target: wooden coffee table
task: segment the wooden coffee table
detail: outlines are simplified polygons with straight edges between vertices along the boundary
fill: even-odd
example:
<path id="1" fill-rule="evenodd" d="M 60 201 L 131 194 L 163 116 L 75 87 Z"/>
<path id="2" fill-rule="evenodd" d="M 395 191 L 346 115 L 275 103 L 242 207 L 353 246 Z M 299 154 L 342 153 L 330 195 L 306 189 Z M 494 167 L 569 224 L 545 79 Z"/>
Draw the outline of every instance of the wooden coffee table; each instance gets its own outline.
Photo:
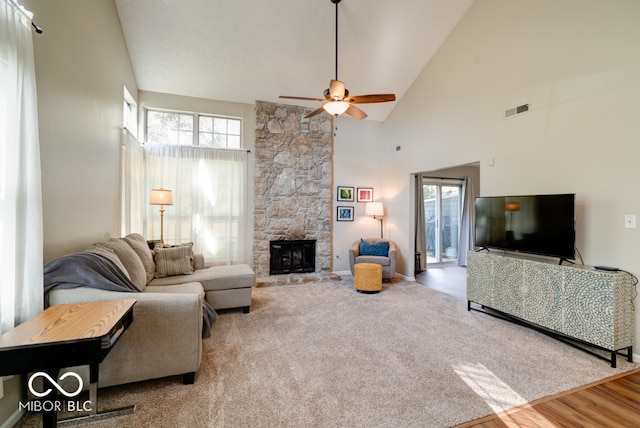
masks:
<path id="1" fill-rule="evenodd" d="M 88 410 L 90 414 L 72 418 L 73 420 L 101 418 L 134 412 L 135 406 L 97 413 L 97 389 L 99 366 L 121 335 L 133 321 L 133 309 L 136 299 L 115 300 L 55 305 L 48 308 L 0 337 L 0 376 L 32 373 L 27 385 L 32 394 L 42 398 L 20 404 L 22 409 L 43 411 L 43 427 L 57 427 L 57 412 L 61 410 L 69 410 L 68 405 L 74 401 L 62 400 L 57 392 L 72 398 L 81 393 L 82 382 L 77 374 L 70 372 L 80 385 L 77 391 L 65 391 L 58 383 L 58 372 L 63 368 L 84 365 L 90 366 L 89 410 L 86 402 L 82 403 L 83 409 L 78 409 L 80 402 L 74 403 L 74 411 Z M 44 380 L 42 390 L 36 391 L 32 381 L 39 376 Z"/>

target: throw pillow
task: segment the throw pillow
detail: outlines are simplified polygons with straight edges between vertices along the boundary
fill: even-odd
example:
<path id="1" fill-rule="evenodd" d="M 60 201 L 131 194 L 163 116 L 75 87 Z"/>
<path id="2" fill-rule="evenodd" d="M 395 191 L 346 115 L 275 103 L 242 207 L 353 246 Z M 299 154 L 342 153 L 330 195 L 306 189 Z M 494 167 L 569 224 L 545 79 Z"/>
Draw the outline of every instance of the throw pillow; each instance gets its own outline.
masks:
<path id="1" fill-rule="evenodd" d="M 154 261 L 152 252 L 143 236 L 134 232 L 124 237 L 124 239 L 140 258 L 146 271 L 147 285 L 154 277 L 156 267 Z"/>
<path id="2" fill-rule="evenodd" d="M 156 246 L 155 250 L 155 256 L 156 270 L 155 277 L 160 278 L 168 276 L 188 274 L 194 274 L 192 251 L 192 243 L 175 246 L 166 247 L 162 246 Z"/>
<path id="3" fill-rule="evenodd" d="M 127 243 L 123 238 L 112 238 L 107 241 L 103 241 L 92 245 L 85 251 L 94 252 L 98 252 L 102 249 L 107 249 L 112 251 L 118 258 L 128 274 L 131 280 L 140 291 L 144 289 L 147 283 L 147 278 L 145 268 L 140 258 L 132 248 Z"/>
<path id="4" fill-rule="evenodd" d="M 189 243 L 178 244 L 174 244 L 156 243 L 152 252 L 152 253 L 155 259 L 155 250 L 159 248 L 163 248 L 184 247 L 188 247 L 190 251 L 189 254 L 192 260 L 192 266 L 194 270 L 196 269 L 195 262 L 195 255 L 193 251 L 193 242 L 187 242 Z"/>
<path id="5" fill-rule="evenodd" d="M 104 245 L 94 244 L 84 251 L 99 254 L 111 260 L 125 275 L 128 279 L 132 279 L 131 278 L 127 270 L 118 257 L 112 249 L 105 246 Z"/>
<path id="6" fill-rule="evenodd" d="M 385 241 L 378 242 L 376 243 L 372 243 L 365 241 L 361 238 L 360 247 L 360 255 L 380 256 L 384 256 L 384 257 L 388 256 L 389 247 L 389 243 Z"/>

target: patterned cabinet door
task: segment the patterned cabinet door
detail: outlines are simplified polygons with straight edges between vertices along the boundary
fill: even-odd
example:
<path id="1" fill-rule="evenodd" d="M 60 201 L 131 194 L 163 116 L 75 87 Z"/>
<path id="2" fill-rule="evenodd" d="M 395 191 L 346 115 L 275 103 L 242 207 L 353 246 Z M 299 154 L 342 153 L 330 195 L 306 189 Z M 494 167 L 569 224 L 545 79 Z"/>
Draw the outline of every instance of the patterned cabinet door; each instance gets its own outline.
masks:
<path id="1" fill-rule="evenodd" d="M 633 339 L 633 298 L 631 278 L 623 273 L 615 273 L 601 272 L 585 269 L 567 269 L 565 275 L 565 322 L 561 332 L 568 335 L 602 347 L 609 350 L 615 350 L 632 345 Z"/>
<path id="2" fill-rule="evenodd" d="M 494 299 L 492 308 L 520 318 L 524 319 L 524 260 L 510 257 L 495 256 L 493 261 L 494 269 Z"/>
<path id="3" fill-rule="evenodd" d="M 564 267 L 547 263 L 531 261 L 526 261 L 524 271 L 524 319 L 543 327 L 558 331 L 562 328 L 563 318 Z"/>
<path id="4" fill-rule="evenodd" d="M 469 252 L 467 260 L 467 300 L 490 307 L 493 307 L 493 296 L 494 280 L 492 258 L 489 254 L 485 254 L 473 252 Z"/>
<path id="5" fill-rule="evenodd" d="M 621 272 L 619 273 L 614 273 L 614 329 L 613 350 L 617 350 L 629 346 L 633 346 L 636 314 L 634 300 L 637 295 L 637 290 L 633 279 L 630 274 Z"/>

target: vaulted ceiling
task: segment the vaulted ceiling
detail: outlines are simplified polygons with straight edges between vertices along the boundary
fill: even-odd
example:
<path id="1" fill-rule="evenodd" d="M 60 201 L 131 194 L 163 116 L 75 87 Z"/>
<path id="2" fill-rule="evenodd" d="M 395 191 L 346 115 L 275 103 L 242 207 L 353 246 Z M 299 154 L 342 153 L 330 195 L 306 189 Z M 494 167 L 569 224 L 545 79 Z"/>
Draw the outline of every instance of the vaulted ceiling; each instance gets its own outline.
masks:
<path id="1" fill-rule="evenodd" d="M 317 108 L 321 103 L 278 99 L 279 94 L 322 98 L 324 90 L 335 76 L 335 5 L 329 0 L 116 0 L 117 9 L 139 88 L 143 90 L 233 102 L 253 103 L 257 100 L 293 104 Z M 400 99 L 474 0 L 341 0 L 339 4 L 339 36 L 338 79 L 344 81 L 351 95 L 394 93 Z M 393 103 L 360 105 L 372 120 L 383 121 L 394 107 Z"/>

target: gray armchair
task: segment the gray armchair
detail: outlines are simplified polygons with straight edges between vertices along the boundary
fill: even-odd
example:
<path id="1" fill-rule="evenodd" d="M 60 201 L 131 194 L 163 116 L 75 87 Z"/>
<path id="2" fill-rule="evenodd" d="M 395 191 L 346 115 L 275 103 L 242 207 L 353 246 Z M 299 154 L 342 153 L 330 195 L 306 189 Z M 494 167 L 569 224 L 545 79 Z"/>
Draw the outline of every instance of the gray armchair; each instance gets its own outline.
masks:
<path id="1" fill-rule="evenodd" d="M 376 238 L 363 238 L 360 240 L 355 241 L 349 251 L 349 260 L 351 273 L 354 274 L 354 265 L 358 263 L 375 263 L 382 265 L 382 276 L 383 280 L 389 280 L 394 276 L 396 267 L 397 249 L 395 243 L 386 239 Z M 384 255 L 379 255 L 379 246 L 375 245 L 383 242 L 388 244 L 388 252 Z M 361 241 L 364 241 L 365 254 L 361 254 Z M 374 251 L 367 251 L 372 249 Z"/>

